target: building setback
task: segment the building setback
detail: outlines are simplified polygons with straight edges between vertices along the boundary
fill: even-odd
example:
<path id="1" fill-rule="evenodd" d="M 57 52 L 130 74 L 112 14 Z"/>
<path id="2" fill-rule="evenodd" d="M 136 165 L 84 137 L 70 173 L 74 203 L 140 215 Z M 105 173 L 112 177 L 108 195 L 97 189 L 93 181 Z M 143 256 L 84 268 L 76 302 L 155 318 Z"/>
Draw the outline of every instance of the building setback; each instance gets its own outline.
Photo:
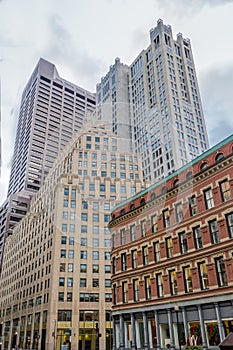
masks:
<path id="1" fill-rule="evenodd" d="M 199 344 L 205 349 L 218 345 L 233 329 L 232 298 L 233 276 L 233 154 L 233 134 L 198 157 L 193 161 L 147 189 L 116 206 L 111 213 L 112 217 L 109 227 L 111 231 L 113 246 L 112 255 L 113 326 L 115 336 L 113 349 L 164 348 L 169 344 L 171 349 L 176 349 L 188 343 L 192 345 Z"/>
<path id="2" fill-rule="evenodd" d="M 74 136 L 84 123 L 86 119 L 95 109 L 95 94 L 67 81 L 60 77 L 54 64 L 40 58 L 23 92 L 19 112 L 15 143 L 8 190 L 7 198 L 0 210 L 0 267 L 5 236 L 11 233 L 12 229 L 17 222 L 19 222 L 28 210 L 32 196 L 38 191 L 57 157 L 68 143 L 72 140 Z"/>
<path id="3" fill-rule="evenodd" d="M 56 161 L 40 190 L 32 197 L 30 210 L 25 216 L 13 229 L 12 235 L 6 238 L 0 283 L 0 309 L 1 339 L 4 349 L 11 349 L 17 345 L 21 348 L 44 350 L 60 350 L 65 343 L 67 350 L 100 349 L 112 350 L 111 293 L 111 268 L 110 261 L 111 239 L 107 224 L 110 219 L 110 210 L 115 204 L 142 190 L 141 162 L 138 156 L 118 151 L 122 141 L 116 136 L 112 136 L 104 126 L 95 126 L 87 124 L 82 130 L 75 140 Z"/>
<path id="4" fill-rule="evenodd" d="M 195 67 L 190 40 L 185 38 L 179 33 L 176 40 L 173 39 L 171 26 L 164 25 L 163 21 L 159 20 L 156 27 L 150 31 L 150 44 L 147 48 L 142 50 L 128 68 L 117 59 L 106 75 L 97 86 L 96 90 L 97 100 L 97 112 L 98 118 L 109 122 L 112 126 L 112 132 L 121 135 L 122 125 L 128 126 L 128 135 L 134 151 L 142 156 L 143 175 L 145 179 L 157 181 L 167 176 L 208 149 L 208 140 Z"/>

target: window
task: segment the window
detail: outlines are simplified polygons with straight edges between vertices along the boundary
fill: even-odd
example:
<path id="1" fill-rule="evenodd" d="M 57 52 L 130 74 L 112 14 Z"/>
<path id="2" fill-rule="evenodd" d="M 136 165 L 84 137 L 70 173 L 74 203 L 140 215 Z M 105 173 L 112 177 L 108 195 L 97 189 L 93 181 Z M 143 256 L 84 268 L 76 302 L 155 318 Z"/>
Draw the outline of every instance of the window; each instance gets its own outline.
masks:
<path id="1" fill-rule="evenodd" d="M 67 287 L 73 287 L 73 278 L 69 277 L 67 279 Z"/>
<path id="2" fill-rule="evenodd" d="M 122 271 L 126 271 L 127 269 L 127 268 L 126 253 L 122 253 L 121 256 L 121 267 Z"/>
<path id="3" fill-rule="evenodd" d="M 60 272 L 65 272 L 65 263 L 60 263 Z"/>
<path id="4" fill-rule="evenodd" d="M 69 188 L 64 188 L 64 195 L 67 196 L 69 195 Z"/>
<path id="5" fill-rule="evenodd" d="M 233 212 L 228 214 L 227 213 L 226 217 L 228 232 L 230 238 L 233 238 Z"/>
<path id="6" fill-rule="evenodd" d="M 66 258 L 66 250 L 65 249 L 61 249 L 60 254 L 61 259 L 62 258 Z"/>
<path id="7" fill-rule="evenodd" d="M 136 238 L 136 226 L 135 225 L 131 225 L 130 228 L 130 237 L 131 241 L 134 241 Z"/>
<path id="8" fill-rule="evenodd" d="M 91 183 L 89 185 L 89 190 L 91 191 L 95 191 L 95 184 Z"/>
<path id="9" fill-rule="evenodd" d="M 115 194 L 116 190 L 116 186 L 114 185 L 110 185 L 110 192 L 113 193 L 114 192 Z"/>
<path id="10" fill-rule="evenodd" d="M 81 250 L 80 254 L 80 258 L 83 259 L 87 259 L 87 251 L 85 250 Z"/>
<path id="11" fill-rule="evenodd" d="M 146 276 L 144 280 L 145 284 L 145 292 L 146 300 L 152 299 L 151 298 L 151 281 L 149 276 Z"/>
<path id="12" fill-rule="evenodd" d="M 67 232 L 67 224 L 62 224 L 62 232 Z"/>
<path id="13" fill-rule="evenodd" d="M 69 237 L 69 245 L 74 245 L 74 237 Z"/>
<path id="14" fill-rule="evenodd" d="M 137 250 L 132 250 L 131 254 L 132 262 L 132 268 L 134 268 L 134 269 L 138 267 L 138 257 Z"/>
<path id="15" fill-rule="evenodd" d="M 156 273 L 156 278 L 157 290 L 157 294 L 159 298 L 163 297 L 164 296 L 163 287 L 163 282 L 162 273 L 158 273 L 157 275 Z"/>
<path id="16" fill-rule="evenodd" d="M 86 288 L 87 284 L 87 279 L 85 278 L 80 278 L 80 287 L 82 288 Z"/>
<path id="17" fill-rule="evenodd" d="M 206 209 L 209 209 L 214 207 L 214 202 L 212 192 L 212 191 L 210 188 L 204 191 L 204 196 Z"/>
<path id="18" fill-rule="evenodd" d="M 110 211 L 110 203 L 104 203 L 104 210 L 108 211 L 109 209 Z"/>
<path id="19" fill-rule="evenodd" d="M 173 250 L 172 239 L 173 238 L 169 237 L 165 239 L 166 244 L 167 258 L 171 258 L 173 255 Z"/>
<path id="20" fill-rule="evenodd" d="M 105 302 L 112 302 L 112 294 L 110 293 L 105 293 Z"/>
<path id="21" fill-rule="evenodd" d="M 111 273 L 111 265 L 105 265 L 105 273 Z"/>
<path id="22" fill-rule="evenodd" d="M 154 251 L 154 261 L 156 262 L 160 261 L 160 246 L 159 241 L 157 241 L 153 243 Z"/>
<path id="23" fill-rule="evenodd" d="M 67 243 L 67 237 L 66 236 L 62 236 L 61 239 L 61 244 L 64 245 Z"/>
<path id="24" fill-rule="evenodd" d="M 134 301 L 136 302 L 140 300 L 140 292 L 139 285 L 139 281 L 138 279 L 134 279 L 133 282 L 133 287 Z"/>
<path id="25" fill-rule="evenodd" d="M 63 218 L 64 219 L 68 219 L 68 212 L 67 211 L 63 211 L 62 219 Z"/>
<path id="26" fill-rule="evenodd" d="M 95 273 L 99 273 L 99 265 L 97 264 L 93 264 L 92 267 L 92 272 Z"/>
<path id="27" fill-rule="evenodd" d="M 105 260 L 110 260 L 111 255 L 110 252 L 106 252 L 104 253 L 105 255 Z"/>
<path id="28" fill-rule="evenodd" d="M 99 226 L 93 226 L 92 228 L 93 234 L 99 234 Z"/>
<path id="29" fill-rule="evenodd" d="M 105 192 L 105 185 L 104 184 L 100 184 L 100 192 Z"/>
<path id="30" fill-rule="evenodd" d="M 148 246 L 143 246 L 145 247 L 142 247 L 143 263 L 143 265 L 148 265 L 149 261 L 149 257 Z"/>
<path id="31" fill-rule="evenodd" d="M 98 247 L 99 245 L 99 239 L 98 238 L 94 238 L 92 239 L 93 247 Z"/>
<path id="32" fill-rule="evenodd" d="M 208 289 L 209 285 L 208 280 L 208 276 L 207 271 L 206 264 L 205 262 L 202 262 L 198 263 L 198 270 L 199 274 L 200 284 L 202 290 L 207 289 Z"/>
<path id="33" fill-rule="evenodd" d="M 184 267 L 183 270 L 184 282 L 185 292 L 188 293 L 193 291 L 193 290 L 192 282 L 191 271 L 190 267 Z"/>
<path id="34" fill-rule="evenodd" d="M 202 239 L 200 226 L 197 226 L 192 229 L 193 230 L 193 234 L 195 247 L 197 249 L 201 249 L 203 245 L 202 243 Z"/>
<path id="35" fill-rule="evenodd" d="M 193 196 L 189 198 L 189 204 L 190 216 L 193 216 L 197 214 L 197 206 L 196 197 L 194 194 Z"/>
<path id="36" fill-rule="evenodd" d="M 110 288 L 111 286 L 111 279 L 105 279 L 105 286 L 106 288 Z"/>
<path id="37" fill-rule="evenodd" d="M 225 266 L 224 262 L 223 257 L 220 257 L 215 259 L 216 272 L 217 276 L 218 284 L 219 287 L 227 286 L 227 278 Z"/>
<path id="38" fill-rule="evenodd" d="M 67 292 L 67 302 L 72 302 L 72 292 Z"/>
<path id="39" fill-rule="evenodd" d="M 81 233 L 87 233 L 87 225 L 81 225 Z"/>
<path id="40" fill-rule="evenodd" d="M 113 297 L 113 304 L 116 305 L 117 299 L 117 288 L 115 284 L 114 283 L 112 291 Z"/>
<path id="41" fill-rule="evenodd" d="M 88 202 L 86 201 L 82 201 L 82 208 L 84 209 L 88 209 Z"/>
<path id="42" fill-rule="evenodd" d="M 127 303 L 128 301 L 128 286 L 127 282 L 123 282 L 122 285 L 122 297 L 123 303 Z"/>
<path id="43" fill-rule="evenodd" d="M 87 265 L 85 264 L 80 264 L 80 272 L 82 273 L 86 273 L 87 271 Z"/>
<path id="44" fill-rule="evenodd" d="M 121 245 L 126 243 L 126 233 L 125 228 L 121 229 L 120 230 L 120 239 Z"/>
<path id="45" fill-rule="evenodd" d="M 170 223 L 170 213 L 169 209 L 167 209 L 163 211 L 163 216 L 164 228 L 165 228 L 169 227 Z"/>
<path id="46" fill-rule="evenodd" d="M 169 271 L 169 273 L 170 287 L 171 295 L 176 295 L 178 290 L 177 286 L 176 271 L 174 270 L 173 270 Z"/>
<path id="47" fill-rule="evenodd" d="M 111 247 L 111 240 L 109 239 L 104 239 L 104 247 Z"/>
<path id="48" fill-rule="evenodd" d="M 158 224 L 157 222 L 158 218 L 156 214 L 152 216 L 151 217 L 151 223 L 152 233 L 156 233 L 158 229 Z"/>
<path id="49" fill-rule="evenodd" d="M 64 292 L 58 292 L 58 302 L 64 302 Z"/>
<path id="50" fill-rule="evenodd" d="M 87 238 L 85 238 L 81 237 L 81 246 L 87 246 Z"/>
<path id="51" fill-rule="evenodd" d="M 180 234 L 179 232 L 179 238 L 180 250 L 181 254 L 185 254 L 188 250 L 187 243 L 186 234 L 185 232 L 181 232 Z"/>
<path id="52" fill-rule="evenodd" d="M 75 208 L 76 206 L 76 201 L 75 200 L 71 200 L 71 208 Z"/>
<path id="53" fill-rule="evenodd" d="M 81 216 L 81 220 L 84 221 L 88 221 L 88 214 L 86 213 L 82 213 Z"/>
<path id="54" fill-rule="evenodd" d="M 230 184 L 228 180 L 223 180 L 225 181 L 220 182 L 220 188 L 222 201 L 225 202 L 231 199 L 230 188 Z"/>
<path id="55" fill-rule="evenodd" d="M 92 254 L 92 259 L 95 260 L 99 260 L 99 252 L 97 251 L 93 251 Z"/>
<path id="56" fill-rule="evenodd" d="M 73 272 L 73 263 L 68 263 L 68 272 Z"/>
<path id="57" fill-rule="evenodd" d="M 146 234 L 146 220 L 142 220 L 144 221 L 141 221 L 141 226 L 140 224 L 141 228 L 141 237 L 144 237 Z"/>
<path id="58" fill-rule="evenodd" d="M 110 220 L 110 215 L 108 214 L 104 214 L 104 222 L 107 222 L 107 224 Z"/>
<path id="59" fill-rule="evenodd" d="M 69 232 L 70 231 L 71 232 L 75 232 L 75 225 L 74 224 L 70 224 Z"/>
<path id="60" fill-rule="evenodd" d="M 99 279 L 92 279 L 92 287 L 97 288 L 99 287 Z"/>
<path id="61" fill-rule="evenodd" d="M 178 222 L 182 222 L 183 220 L 183 210 L 182 205 L 183 204 L 179 203 L 175 205 L 176 221 Z"/>
<path id="62" fill-rule="evenodd" d="M 216 219 L 213 220 L 209 222 L 209 227 L 210 233 L 211 243 L 214 244 L 218 243 L 220 241 L 219 236 L 218 225 Z"/>
<path id="63" fill-rule="evenodd" d="M 68 253 L 68 258 L 73 259 L 74 257 L 74 250 L 69 250 Z"/>
<path id="64" fill-rule="evenodd" d="M 95 222 L 99 222 L 99 214 L 93 214 L 93 221 Z"/>
<path id="65" fill-rule="evenodd" d="M 65 285 L 65 278 L 64 277 L 60 277 L 59 280 L 59 285 L 60 287 L 64 287 Z"/>
<path id="66" fill-rule="evenodd" d="M 66 199 L 64 199 L 63 204 L 64 207 L 68 207 L 68 200 Z"/>

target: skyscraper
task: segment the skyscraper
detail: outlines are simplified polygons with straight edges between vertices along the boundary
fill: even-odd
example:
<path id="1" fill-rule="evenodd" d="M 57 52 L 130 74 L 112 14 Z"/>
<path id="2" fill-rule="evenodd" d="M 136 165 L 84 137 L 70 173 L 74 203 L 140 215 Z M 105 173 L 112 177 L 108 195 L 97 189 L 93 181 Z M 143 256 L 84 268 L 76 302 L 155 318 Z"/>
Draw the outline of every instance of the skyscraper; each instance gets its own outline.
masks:
<path id="1" fill-rule="evenodd" d="M 0 267 L 3 246 L 6 235 L 11 234 L 11 231 L 15 224 L 20 221 L 28 210 L 32 196 L 37 192 L 43 183 L 45 178 L 52 166 L 54 161 L 77 132 L 81 128 L 89 114 L 95 110 L 95 94 L 88 91 L 60 77 L 54 64 L 40 58 L 23 92 L 19 113 L 13 157 L 8 190 L 7 199 L 0 209 Z"/>
<path id="2" fill-rule="evenodd" d="M 120 135 L 120 130 L 118 126 L 124 120 L 128 123 L 131 131 L 130 137 L 134 151 L 142 155 L 143 175 L 145 179 L 158 180 L 167 176 L 203 152 L 208 148 L 208 140 L 195 67 L 190 40 L 183 38 L 182 34 L 178 34 L 176 40 L 173 39 L 171 26 L 164 25 L 163 21 L 159 20 L 156 27 L 150 31 L 150 45 L 139 53 L 128 69 L 124 66 L 124 74 L 122 69 L 122 65 L 118 60 L 97 86 L 97 110 L 101 111 L 103 120 L 111 118 L 113 132 Z M 123 104 L 122 98 L 118 100 L 118 93 L 122 86 L 113 80 L 110 84 L 106 84 L 114 66 L 116 71 L 121 69 L 124 85 L 128 80 L 128 93 L 124 93 L 124 105 L 130 105 L 130 115 L 126 109 L 118 111 L 115 106 Z M 104 114 L 106 102 L 112 106 L 112 114 Z"/>
<path id="3" fill-rule="evenodd" d="M 30 210 L 13 230 L 13 234 L 6 238 L 0 286 L 0 338 L 3 334 L 3 349 L 11 349 L 19 344 L 20 348 L 29 348 L 41 350 L 79 349 L 112 350 L 111 293 L 111 267 L 110 262 L 111 240 L 108 225 L 111 207 L 143 189 L 140 157 L 120 151 L 122 139 L 108 132 L 107 127 L 96 125 L 86 125 L 65 153 L 58 158 L 40 190 L 32 197 Z"/>

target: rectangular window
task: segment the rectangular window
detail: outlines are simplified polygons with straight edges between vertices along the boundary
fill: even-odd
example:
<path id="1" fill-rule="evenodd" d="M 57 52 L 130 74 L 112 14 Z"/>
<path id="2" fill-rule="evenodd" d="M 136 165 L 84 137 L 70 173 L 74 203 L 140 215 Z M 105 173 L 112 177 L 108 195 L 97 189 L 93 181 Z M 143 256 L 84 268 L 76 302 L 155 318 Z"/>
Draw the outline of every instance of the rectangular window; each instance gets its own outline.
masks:
<path id="1" fill-rule="evenodd" d="M 204 191 L 204 196 L 206 209 L 209 209 L 214 207 L 214 202 L 212 192 L 212 191 L 210 188 Z"/>
<path id="2" fill-rule="evenodd" d="M 178 222 L 182 222 L 183 220 L 183 208 L 181 203 L 179 203 L 175 205 L 176 221 Z"/>
<path id="3" fill-rule="evenodd" d="M 157 241 L 153 243 L 154 251 L 154 261 L 156 262 L 160 261 L 160 246 L 159 241 Z"/>
<path id="4" fill-rule="evenodd" d="M 81 237 L 81 246 L 87 246 L 87 238 L 85 238 Z"/>
<path id="5" fill-rule="evenodd" d="M 228 180 L 225 180 L 219 183 L 220 187 L 222 201 L 225 202 L 231 199 L 230 188 L 230 184 Z"/>
<path id="6" fill-rule="evenodd" d="M 173 270 L 169 271 L 169 273 L 170 287 L 171 295 L 176 295 L 178 291 L 177 284 L 176 271 L 174 270 Z"/>
<path id="7" fill-rule="evenodd" d="M 122 271 L 126 271 L 127 269 L 127 268 L 126 253 L 122 253 L 121 256 L 121 267 Z"/>
<path id="8" fill-rule="evenodd" d="M 193 216 L 197 214 L 197 206 L 196 197 L 194 194 L 193 196 L 189 198 L 189 204 L 190 216 Z"/>
<path id="9" fill-rule="evenodd" d="M 68 272 L 73 272 L 73 263 L 68 263 Z"/>
<path id="10" fill-rule="evenodd" d="M 85 250 L 81 250 L 80 254 L 80 258 L 83 259 L 87 259 L 87 251 Z"/>
<path id="11" fill-rule="evenodd" d="M 194 242 L 196 250 L 197 249 L 201 249 L 203 247 L 202 240 L 201 230 L 200 226 L 197 226 L 192 229 L 193 233 Z"/>
<path id="12" fill-rule="evenodd" d="M 170 213 L 169 209 L 167 209 L 163 211 L 163 216 L 164 228 L 166 228 L 170 226 Z"/>
<path id="13" fill-rule="evenodd" d="M 112 273 L 115 274 L 116 272 L 116 259 L 114 256 L 112 259 Z M 109 265 L 104 265 L 107 266 Z"/>
<path id="14" fill-rule="evenodd" d="M 92 279 L 92 287 L 94 288 L 98 288 L 99 286 L 99 279 Z"/>
<path id="15" fill-rule="evenodd" d="M 127 282 L 122 282 L 122 297 L 123 303 L 127 303 L 128 301 L 128 286 Z"/>
<path id="16" fill-rule="evenodd" d="M 192 280 L 191 271 L 190 267 L 185 267 L 183 268 L 183 272 L 184 282 L 185 292 L 188 293 L 193 291 Z"/>
<path id="17" fill-rule="evenodd" d="M 99 273 L 99 265 L 97 264 L 93 264 L 92 267 L 92 272 L 95 273 Z"/>
<path id="18" fill-rule="evenodd" d="M 120 230 L 120 237 L 121 245 L 126 243 L 126 233 L 125 228 L 124 228 Z"/>
<path id="19" fill-rule="evenodd" d="M 220 257 L 215 259 L 216 272 L 217 276 L 218 284 L 219 287 L 227 286 L 227 278 L 225 266 L 224 262 L 223 257 Z"/>
<path id="20" fill-rule="evenodd" d="M 186 233 L 185 232 L 181 232 L 180 234 L 179 232 L 179 238 L 180 250 L 181 254 L 185 254 L 188 250 L 186 235 Z"/>
<path id="21" fill-rule="evenodd" d="M 150 300 L 151 298 L 151 281 L 149 276 L 147 276 L 144 278 L 145 288 L 145 292 L 146 300 Z"/>
<path id="22" fill-rule="evenodd" d="M 93 222 L 99 222 L 99 214 L 93 214 Z"/>
<path id="23" fill-rule="evenodd" d="M 201 262 L 199 263 L 198 264 L 198 270 L 199 274 L 200 284 L 202 290 L 208 289 L 209 286 L 208 277 L 206 264 L 205 262 Z"/>
<path id="24" fill-rule="evenodd" d="M 233 238 L 233 212 L 228 214 L 227 213 L 226 217 L 228 232 L 230 238 Z"/>
<path id="25" fill-rule="evenodd" d="M 134 241 L 136 238 L 136 226 L 135 225 L 131 225 L 130 228 L 130 237 L 131 241 Z"/>
<path id="26" fill-rule="evenodd" d="M 156 233 L 158 229 L 158 222 L 157 224 L 158 218 L 156 214 L 154 215 L 152 215 L 151 218 L 151 223 L 152 233 Z"/>
<path id="27" fill-rule="evenodd" d="M 81 220 L 84 221 L 88 221 L 88 214 L 86 213 L 81 213 Z"/>
<path id="28" fill-rule="evenodd" d="M 148 265 L 149 261 L 149 257 L 148 246 L 144 246 L 143 248 L 142 246 L 143 261 L 143 265 Z"/>
<path id="29" fill-rule="evenodd" d="M 115 284 L 113 286 L 113 292 L 112 290 L 113 298 L 113 304 L 116 305 L 117 299 L 117 288 Z"/>
<path id="30" fill-rule="evenodd" d="M 146 234 L 146 220 L 142 220 L 144 221 L 141 221 L 141 226 L 140 224 L 141 228 L 141 237 L 144 237 Z"/>
<path id="31" fill-rule="evenodd" d="M 173 255 L 173 248 L 172 239 L 173 238 L 169 237 L 165 239 L 166 244 L 167 258 L 171 258 Z"/>
<path id="32" fill-rule="evenodd" d="M 159 298 L 163 297 L 164 296 L 163 287 L 163 282 L 162 273 L 158 273 L 157 275 L 156 273 L 156 278 L 157 290 L 157 294 Z"/>
<path id="33" fill-rule="evenodd" d="M 85 264 L 80 264 L 80 272 L 82 273 L 86 273 L 87 271 L 87 265 Z"/>
<path id="34" fill-rule="evenodd" d="M 132 268 L 134 268 L 134 269 L 138 267 L 138 257 L 137 250 L 132 250 L 131 254 L 132 262 Z"/>
<path id="35" fill-rule="evenodd" d="M 58 292 L 58 302 L 64 302 L 64 292 Z"/>
<path id="36" fill-rule="evenodd" d="M 92 241 L 93 247 L 99 247 L 99 239 L 97 238 L 93 238 Z"/>
<path id="37" fill-rule="evenodd" d="M 133 285 L 134 301 L 136 302 L 140 300 L 140 294 L 139 285 L 139 281 L 138 279 L 134 279 L 133 281 Z"/>
<path id="38" fill-rule="evenodd" d="M 217 221 L 215 218 L 214 220 L 210 221 L 209 222 L 209 227 L 210 233 L 211 243 L 214 244 L 218 243 L 220 241 L 219 234 L 218 226 Z"/>
<path id="39" fill-rule="evenodd" d="M 92 259 L 95 260 L 99 260 L 99 252 L 97 251 L 93 251 L 92 254 Z"/>
<path id="40" fill-rule="evenodd" d="M 69 259 L 73 259 L 74 257 L 74 250 L 69 250 L 68 253 L 68 257 Z"/>

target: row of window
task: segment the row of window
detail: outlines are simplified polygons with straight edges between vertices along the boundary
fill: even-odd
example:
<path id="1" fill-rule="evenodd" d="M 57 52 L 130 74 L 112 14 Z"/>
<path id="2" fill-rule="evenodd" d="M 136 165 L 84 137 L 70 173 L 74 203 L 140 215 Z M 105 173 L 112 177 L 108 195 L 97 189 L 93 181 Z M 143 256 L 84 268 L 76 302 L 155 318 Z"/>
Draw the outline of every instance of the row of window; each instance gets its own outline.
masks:
<path id="1" fill-rule="evenodd" d="M 142 287 L 139 278 L 133 279 L 133 299 L 135 302 L 140 301 L 140 297 L 142 293 L 142 288 L 145 287 L 145 296 L 147 300 L 151 299 L 153 294 L 160 298 L 164 297 L 164 280 L 162 272 L 160 272 L 155 274 L 155 292 L 152 291 L 151 282 L 151 276 L 145 276 L 143 285 Z M 169 277 L 169 281 L 170 295 L 177 295 L 179 291 L 183 292 L 183 286 L 185 293 L 189 293 L 193 292 L 193 283 L 192 274 L 190 266 L 185 266 L 182 270 L 184 285 L 178 285 L 177 278 L 177 273 L 175 269 L 169 270 L 168 273 Z M 215 273 L 217 278 L 218 286 L 221 287 L 227 286 L 228 282 L 227 279 L 227 275 L 225 265 L 223 257 L 215 258 Z M 199 280 L 199 287 L 202 291 L 209 288 L 209 280 L 206 263 L 203 261 L 197 264 Z M 122 302 L 125 303 L 129 302 L 128 295 L 128 282 L 123 280 L 122 285 Z M 116 290 L 117 288 L 115 283 L 113 286 L 113 302 L 114 304 L 118 303 Z"/>
<path id="2" fill-rule="evenodd" d="M 209 221 L 209 228 L 210 240 L 212 244 L 217 244 L 220 240 L 220 236 L 218 224 L 216 219 Z M 201 249 L 203 246 L 202 233 L 200 225 L 196 225 L 198 226 L 193 227 L 192 231 L 195 249 Z M 186 232 L 184 231 L 179 233 L 179 243 L 180 253 L 184 254 L 188 252 L 188 243 L 186 237 Z M 173 258 L 173 240 L 171 236 L 165 238 L 166 250 L 166 258 Z M 229 238 L 233 238 L 233 211 L 225 216 L 226 221 L 228 230 Z M 161 251 L 160 247 L 162 242 L 157 241 L 153 243 L 154 257 L 154 262 L 157 262 L 161 260 Z M 147 245 L 142 247 L 142 261 L 143 265 L 149 265 L 149 251 Z M 138 250 L 136 249 L 131 251 L 131 264 L 132 268 L 138 268 Z M 127 268 L 127 254 L 122 252 L 121 257 L 121 270 L 126 272 Z M 113 257 L 112 262 L 113 269 L 113 273 L 116 273 L 116 259 L 117 258 Z"/>
<path id="3" fill-rule="evenodd" d="M 59 287 L 65 287 L 65 286 L 69 287 L 73 287 L 73 277 L 59 277 Z M 80 287 L 87 287 L 87 279 L 85 278 L 80 278 Z M 92 280 L 92 287 L 99 287 L 99 279 L 96 279 L 96 278 Z M 105 286 L 106 288 L 110 288 L 111 286 L 111 279 L 105 279 Z"/>
<path id="4" fill-rule="evenodd" d="M 70 250 L 62 249 L 60 251 L 60 258 L 65 258 L 74 259 L 74 250 Z M 83 250 L 80 253 L 80 259 L 87 259 L 87 251 Z M 110 252 L 104 252 L 105 261 L 106 260 L 110 260 Z M 96 256 L 94 257 L 98 256 L 95 254 L 99 252 L 92 252 L 93 253 L 93 257 Z"/>

